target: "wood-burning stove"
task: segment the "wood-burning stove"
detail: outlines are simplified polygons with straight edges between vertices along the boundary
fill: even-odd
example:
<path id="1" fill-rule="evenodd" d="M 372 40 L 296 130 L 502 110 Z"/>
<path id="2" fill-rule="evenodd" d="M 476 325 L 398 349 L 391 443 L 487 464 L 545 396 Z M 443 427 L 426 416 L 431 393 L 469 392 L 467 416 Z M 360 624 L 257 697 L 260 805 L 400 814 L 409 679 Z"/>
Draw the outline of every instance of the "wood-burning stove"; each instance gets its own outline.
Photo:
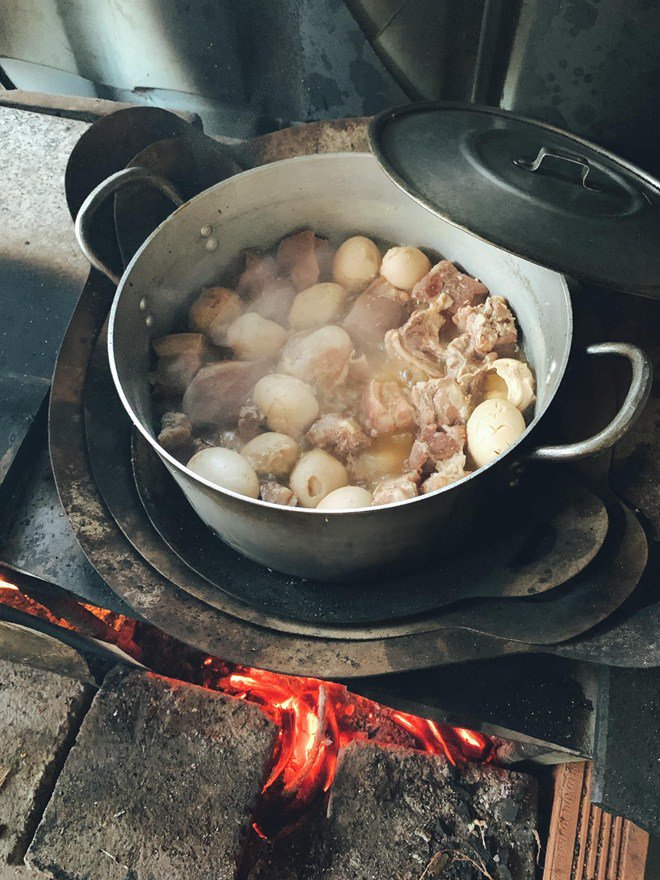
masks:
<path id="1" fill-rule="evenodd" d="M 163 468 L 132 433 L 109 378 L 102 331 L 114 288 L 94 271 L 85 285 L 61 349 L 50 398 L 49 445 L 54 480 L 64 510 L 91 567 L 48 509 L 59 503 L 42 453 L 45 476 L 19 492 L 26 461 L 43 446 L 43 395 L 31 394 L 33 426 L 8 460 L 6 497 L 15 514 L 5 523 L 1 559 L 65 584 L 82 599 L 142 618 L 197 650 L 244 666 L 347 683 L 350 690 L 399 710 L 497 737 L 501 763 L 595 760 L 592 796 L 601 804 L 648 827 L 657 827 L 657 719 L 651 711 L 657 698 L 657 644 L 648 640 L 659 611 L 653 588 L 656 559 L 647 567 L 648 541 L 638 517 L 607 488 L 609 458 L 569 472 L 537 503 L 544 477 L 533 473 L 523 476 L 515 540 L 496 532 L 482 555 L 462 556 L 406 580 L 355 589 L 337 585 L 325 590 L 266 571 L 234 554 L 183 510 L 183 500 Z M 96 182 L 162 137 L 169 140 L 168 161 L 177 153 L 172 137 L 185 141 L 185 125 L 161 111 L 134 110 L 129 120 L 109 117 L 75 149 L 67 175 L 67 194 L 73 211 Z M 365 147 L 363 122 L 350 121 L 301 127 L 266 136 L 242 146 L 241 159 L 254 164 L 304 152 Z M 597 423 L 607 416 L 608 395 L 592 395 L 593 411 L 580 413 L 576 400 L 591 380 L 578 364 L 571 385 L 576 391 L 557 402 L 557 419 Z M 597 301 L 600 321 L 616 320 L 622 310 L 614 298 L 590 299 L 576 303 L 582 339 L 594 340 L 600 332 L 590 307 Z M 48 607 L 73 600 L 28 576 L 21 581 L 27 595 L 48 595 Z M 112 217 L 104 217 L 100 229 L 110 259 L 118 258 L 111 242 Z M 65 557 L 74 576 L 66 578 L 66 566 L 44 565 L 44 553 Z M 125 226 L 119 235 L 124 258 L 134 244 L 134 232 Z M 634 714 L 637 736 L 632 741 L 623 722 Z M 144 212 L 156 216 L 163 206 L 147 201 Z M 100 140 L 106 144 L 101 161 L 94 161 Z M 188 180 L 192 193 L 208 181 Z M 6 578 L 20 580 L 21 574 L 5 569 Z M 17 617 L 0 603 L 0 616 Z"/>

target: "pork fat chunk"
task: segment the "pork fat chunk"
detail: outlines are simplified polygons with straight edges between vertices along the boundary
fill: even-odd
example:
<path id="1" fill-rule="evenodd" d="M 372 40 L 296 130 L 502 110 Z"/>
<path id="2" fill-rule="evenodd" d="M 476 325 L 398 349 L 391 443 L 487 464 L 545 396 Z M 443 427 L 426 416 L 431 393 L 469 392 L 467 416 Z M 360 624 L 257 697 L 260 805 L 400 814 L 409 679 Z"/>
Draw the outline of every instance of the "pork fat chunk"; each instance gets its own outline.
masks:
<path id="1" fill-rule="evenodd" d="M 296 290 L 291 283 L 283 279 L 276 279 L 267 282 L 263 288 L 254 298 L 250 304 L 250 310 L 259 314 L 263 317 L 278 323 L 284 324 L 296 295 Z"/>
<path id="2" fill-rule="evenodd" d="M 313 231 L 305 230 L 282 239 L 277 249 L 277 262 L 282 273 L 290 277 L 296 290 L 301 291 L 317 283 L 321 274 L 319 259 L 327 266 L 330 255 L 327 242 L 317 237 Z"/>
<path id="3" fill-rule="evenodd" d="M 403 476 L 387 478 L 376 485 L 373 491 L 373 500 L 372 505 L 377 506 L 412 499 L 418 495 L 418 486 L 408 474 Z"/>
<path id="4" fill-rule="evenodd" d="M 186 447 L 192 442 L 192 426 L 190 421 L 183 413 L 177 412 L 167 412 L 162 416 L 161 423 L 161 430 L 158 436 L 158 441 L 163 448 L 169 452 Z"/>
<path id="5" fill-rule="evenodd" d="M 407 313 L 408 294 L 404 291 L 397 289 L 384 278 L 380 277 L 374 280 L 354 302 L 342 325 L 349 334 L 357 348 L 364 352 L 371 353 L 377 351 L 382 345 L 384 337 L 387 331 L 397 327 L 405 320 Z"/>
<path id="6" fill-rule="evenodd" d="M 370 439 L 365 433 L 355 418 L 333 413 L 321 416 L 311 427 L 307 433 L 306 438 L 311 445 L 324 450 L 330 453 L 341 461 L 346 462 L 348 458 L 357 454 L 370 445 Z"/>
<path id="7" fill-rule="evenodd" d="M 433 303 L 443 292 L 452 299 L 448 310 L 453 314 L 464 305 L 472 305 L 482 302 L 488 294 L 488 290 L 484 284 L 471 276 L 461 273 L 449 260 L 442 260 L 437 264 L 413 287 L 412 294 L 413 301 L 418 304 Z"/>
<path id="8" fill-rule="evenodd" d="M 246 298 L 253 298 L 263 291 L 265 286 L 276 279 L 278 271 L 277 261 L 271 256 L 263 255 L 255 251 L 248 250 L 245 254 L 245 269 L 239 278 L 237 286 L 238 291 Z"/>
<path id="9" fill-rule="evenodd" d="M 504 298 L 497 296 L 491 296 L 482 304 L 475 306 L 465 306 L 458 310 L 453 319 L 460 331 L 468 334 L 471 348 L 477 356 L 485 356 L 491 352 L 516 343 L 517 339 L 517 331 L 514 318 Z"/>
<path id="10" fill-rule="evenodd" d="M 299 503 L 298 499 L 291 489 L 274 481 L 267 481 L 260 484 L 260 496 L 263 501 L 287 506 L 296 507 Z"/>
<path id="11" fill-rule="evenodd" d="M 158 362 L 155 377 L 155 386 L 157 391 L 165 395 L 178 395 L 182 394 L 202 366 L 207 353 L 204 337 L 201 333 L 181 333 L 170 335 L 154 340 L 152 344 L 158 358 Z"/>
<path id="12" fill-rule="evenodd" d="M 268 370 L 266 362 L 222 361 L 201 369 L 187 388 L 183 398 L 183 409 L 193 426 L 230 424 L 235 423 L 242 405 L 256 383 Z"/>
<path id="13" fill-rule="evenodd" d="M 330 389 L 346 381 L 349 368 L 349 363 L 354 353 L 353 345 L 349 336 L 340 326 L 328 325 L 317 330 L 292 336 L 282 350 L 278 370 L 282 372 L 313 384 L 320 389 Z"/>
<path id="14" fill-rule="evenodd" d="M 415 412 L 403 389 L 397 382 L 372 380 L 366 386 L 363 397 L 363 421 L 371 436 L 405 432 L 415 428 Z"/>

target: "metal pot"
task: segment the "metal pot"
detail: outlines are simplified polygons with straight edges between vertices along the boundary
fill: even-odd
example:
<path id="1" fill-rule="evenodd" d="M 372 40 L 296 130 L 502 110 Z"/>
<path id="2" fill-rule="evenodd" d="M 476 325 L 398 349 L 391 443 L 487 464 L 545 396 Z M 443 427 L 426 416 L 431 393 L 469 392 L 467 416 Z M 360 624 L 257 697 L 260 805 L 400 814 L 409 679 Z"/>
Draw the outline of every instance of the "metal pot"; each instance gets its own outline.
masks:
<path id="1" fill-rule="evenodd" d="M 371 153 L 317 154 L 273 163 L 237 175 L 214 186 L 180 207 L 144 242 L 119 281 L 109 320 L 109 357 L 115 384 L 127 413 L 170 472 L 199 516 L 233 548 L 270 568 L 303 577 L 324 580 L 345 580 L 376 573 L 441 550 L 467 528 L 476 507 L 486 503 L 496 483 L 506 479 L 513 465 L 525 458 L 563 461 L 584 457 L 612 445 L 626 431 L 643 406 L 649 392 L 651 372 L 646 356 L 634 346 L 614 343 L 591 346 L 589 354 L 621 355 L 632 363 L 632 380 L 626 399 L 613 421 L 593 438 L 564 446 L 534 447 L 535 433 L 562 380 L 571 349 L 572 315 L 566 277 L 506 252 L 442 220 L 407 196 L 386 176 Z M 412 500 L 361 511 L 333 512 L 277 506 L 226 491 L 195 475 L 157 444 L 148 380 L 152 339 L 166 334 L 181 320 L 199 289 L 235 266 L 237 257 L 247 246 L 271 248 L 284 234 L 308 226 L 335 241 L 355 233 L 434 249 L 482 279 L 492 293 L 506 295 L 520 323 L 526 353 L 537 378 L 537 401 L 534 417 L 520 441 L 486 467 L 445 488 Z M 177 202 L 177 195 L 166 181 L 143 168 L 120 171 L 93 191 L 81 209 L 76 226 L 81 246 L 94 265 L 107 271 L 87 246 L 87 226 L 100 203 L 115 190 L 137 180 L 155 185 Z"/>

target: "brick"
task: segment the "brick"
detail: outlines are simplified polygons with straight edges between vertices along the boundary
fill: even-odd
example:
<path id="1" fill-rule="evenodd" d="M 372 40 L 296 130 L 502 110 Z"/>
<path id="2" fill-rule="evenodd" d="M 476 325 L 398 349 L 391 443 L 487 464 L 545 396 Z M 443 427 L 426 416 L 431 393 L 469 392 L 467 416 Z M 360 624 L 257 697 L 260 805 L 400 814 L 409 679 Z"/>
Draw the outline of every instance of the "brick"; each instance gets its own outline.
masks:
<path id="1" fill-rule="evenodd" d="M 427 880 L 440 876 L 444 880 L 532 880 L 535 873 L 536 784 L 530 777 L 489 766 L 471 765 L 460 771 L 440 757 L 400 748 L 389 748 L 356 741 L 341 752 L 328 810 L 327 867 L 320 876 L 325 880 Z"/>
<path id="2" fill-rule="evenodd" d="M 27 856 L 28 864 L 65 880 L 224 880 L 235 876 L 255 803 L 272 756 L 278 729 L 258 707 L 211 691 L 165 679 L 149 673 L 114 671 L 107 677 L 83 723 Z"/>
<path id="3" fill-rule="evenodd" d="M 80 682 L 54 673 L 0 660 L 0 740 L 2 747 L 0 754 L 0 865 L 20 863 L 40 817 L 58 771 L 72 742 L 90 698 L 91 690 Z"/>
<path id="4" fill-rule="evenodd" d="M 554 795 L 544 862 L 543 880 L 588 880 L 593 877 L 599 880 L 644 880 L 649 835 L 631 822 L 610 814 L 591 803 L 592 789 L 592 766 L 586 763 L 573 763 L 556 766 L 554 773 Z"/>

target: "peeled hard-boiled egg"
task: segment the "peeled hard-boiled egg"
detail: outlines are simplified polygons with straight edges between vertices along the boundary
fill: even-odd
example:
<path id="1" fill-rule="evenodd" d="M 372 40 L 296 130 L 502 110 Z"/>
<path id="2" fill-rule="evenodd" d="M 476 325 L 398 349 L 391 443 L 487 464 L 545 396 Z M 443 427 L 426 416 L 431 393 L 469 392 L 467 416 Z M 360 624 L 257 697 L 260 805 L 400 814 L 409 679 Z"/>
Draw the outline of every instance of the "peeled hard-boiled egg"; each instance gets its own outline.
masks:
<path id="1" fill-rule="evenodd" d="M 483 402 L 476 407 L 467 422 L 467 443 L 470 454 L 478 467 L 486 465 L 512 445 L 525 431 L 525 420 L 515 405 L 506 400 L 494 398 Z"/>
<path id="2" fill-rule="evenodd" d="M 235 320 L 228 328 L 226 334 L 226 341 L 240 360 L 255 361 L 263 360 L 275 357 L 284 345 L 288 335 L 286 330 L 276 323 L 263 317 L 255 312 L 247 312 Z"/>
<path id="3" fill-rule="evenodd" d="M 332 323 L 341 308 L 347 294 L 346 289 L 339 284 L 329 282 L 316 284 L 298 293 L 293 302 L 289 314 L 289 323 L 292 328 L 300 330 L 323 326 Z"/>
<path id="4" fill-rule="evenodd" d="M 315 449 L 303 454 L 298 461 L 292 471 L 289 484 L 291 489 L 298 498 L 301 505 L 308 508 L 315 508 L 322 499 L 337 489 L 348 485 L 348 475 L 344 465 L 328 453 L 321 450 Z"/>
<path id="5" fill-rule="evenodd" d="M 331 492 L 322 499 L 317 505 L 317 509 L 330 510 L 347 510 L 368 507 L 372 505 L 373 498 L 372 493 L 363 488 L 356 486 L 345 486 Z"/>
<path id="6" fill-rule="evenodd" d="M 431 263 L 427 256 L 418 248 L 411 246 L 396 246 L 387 251 L 382 260 L 380 272 L 393 286 L 403 290 L 412 290 L 415 284 L 423 278 L 431 269 Z"/>
<path id="7" fill-rule="evenodd" d="M 379 249 L 373 241 L 363 236 L 355 236 L 348 239 L 338 248 L 333 261 L 333 277 L 336 282 L 351 291 L 362 290 L 379 274 L 381 263 L 381 255 Z"/>
<path id="8" fill-rule="evenodd" d="M 297 439 L 315 420 L 319 412 L 319 406 L 311 386 L 299 379 L 282 373 L 274 373 L 261 378 L 255 386 L 253 393 L 254 402 L 265 416 L 267 424 L 271 431 L 286 434 Z"/>
<path id="9" fill-rule="evenodd" d="M 255 471 L 248 461 L 238 452 L 222 447 L 210 447 L 197 452 L 188 462 L 187 467 L 195 473 L 218 486 L 252 498 L 257 498 L 259 494 L 259 482 Z"/>
<path id="10" fill-rule="evenodd" d="M 270 474 L 277 476 L 285 476 L 290 472 L 299 454 L 299 447 L 295 440 L 285 434 L 274 432 L 268 432 L 259 435 L 245 444 L 241 452 L 257 473 Z"/>
<path id="11" fill-rule="evenodd" d="M 499 358 L 492 363 L 486 376 L 485 399 L 499 398 L 508 400 L 522 412 L 535 400 L 534 387 L 534 377 L 527 364 L 512 358 Z"/>

